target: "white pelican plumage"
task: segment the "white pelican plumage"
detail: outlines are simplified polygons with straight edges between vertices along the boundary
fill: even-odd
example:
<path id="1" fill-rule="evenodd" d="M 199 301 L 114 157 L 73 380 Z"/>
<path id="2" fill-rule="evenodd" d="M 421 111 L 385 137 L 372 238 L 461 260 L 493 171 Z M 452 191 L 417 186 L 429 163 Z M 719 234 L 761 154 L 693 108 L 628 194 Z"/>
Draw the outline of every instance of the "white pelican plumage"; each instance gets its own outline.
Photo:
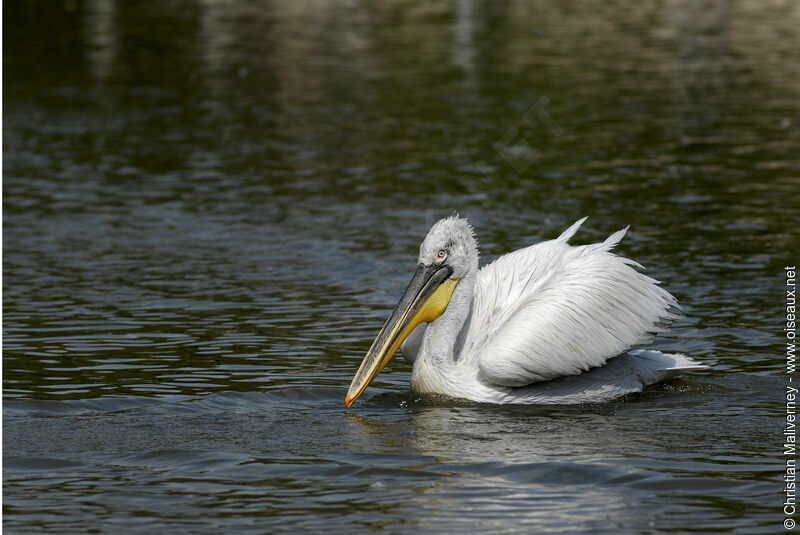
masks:
<path id="1" fill-rule="evenodd" d="M 558 237 L 507 254 L 478 270 L 478 246 L 470 223 L 456 215 L 436 222 L 420 247 L 417 270 L 402 297 L 365 356 L 344 400 L 349 408 L 402 345 L 403 355 L 414 364 L 410 383 L 414 392 L 439 394 L 480 402 L 530 404 L 564 404 L 608 401 L 679 374 L 683 370 L 704 367 L 684 355 L 632 348 L 649 343 L 656 334 L 666 331 L 681 311 L 675 298 L 642 272 L 642 265 L 611 252 L 627 232 L 627 226 L 601 243 L 573 247 L 567 243 L 586 218 L 579 220 Z"/>

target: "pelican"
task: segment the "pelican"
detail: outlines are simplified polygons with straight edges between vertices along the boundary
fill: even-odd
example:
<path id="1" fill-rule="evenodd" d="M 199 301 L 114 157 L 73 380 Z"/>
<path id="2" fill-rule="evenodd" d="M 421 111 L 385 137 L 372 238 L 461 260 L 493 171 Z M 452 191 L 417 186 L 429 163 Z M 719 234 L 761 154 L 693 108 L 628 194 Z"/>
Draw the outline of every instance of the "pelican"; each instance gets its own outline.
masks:
<path id="1" fill-rule="evenodd" d="M 435 222 L 421 245 L 416 271 L 398 303 L 367 352 L 349 388 L 344 404 L 349 408 L 399 349 L 412 364 L 411 387 L 415 393 L 439 394 L 471 401 L 501 404 L 570 404 L 609 401 L 703 365 L 681 354 L 668 354 L 638 347 L 650 343 L 655 335 L 666 331 L 679 316 L 681 310 L 675 297 L 659 286 L 659 282 L 643 274 L 641 264 L 610 252 L 627 233 L 628 227 L 614 233 L 601 243 L 572 247 L 568 242 L 587 218 L 580 219 L 557 237 L 507 254 L 480 269 L 477 240 L 468 221 L 456 215 Z"/>

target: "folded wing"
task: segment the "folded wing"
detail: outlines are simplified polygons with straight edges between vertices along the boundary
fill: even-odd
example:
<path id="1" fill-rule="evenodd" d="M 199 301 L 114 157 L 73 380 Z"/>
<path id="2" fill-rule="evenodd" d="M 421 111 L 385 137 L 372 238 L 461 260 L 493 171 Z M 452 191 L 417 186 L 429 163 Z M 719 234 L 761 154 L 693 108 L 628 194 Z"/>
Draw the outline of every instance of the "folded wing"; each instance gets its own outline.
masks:
<path id="1" fill-rule="evenodd" d="M 596 367 L 638 345 L 649 343 L 656 334 L 666 331 L 680 313 L 676 298 L 658 286 L 658 282 L 640 272 L 643 268 L 634 261 L 617 256 L 610 251 L 625 235 L 627 228 L 613 234 L 602 243 L 571 247 L 567 242 L 586 218 L 573 225 L 558 238 L 507 254 L 480 270 L 476 283 L 474 303 L 469 332 L 458 359 L 476 361 L 483 379 L 498 385 L 519 387 L 564 376 L 575 375 Z"/>

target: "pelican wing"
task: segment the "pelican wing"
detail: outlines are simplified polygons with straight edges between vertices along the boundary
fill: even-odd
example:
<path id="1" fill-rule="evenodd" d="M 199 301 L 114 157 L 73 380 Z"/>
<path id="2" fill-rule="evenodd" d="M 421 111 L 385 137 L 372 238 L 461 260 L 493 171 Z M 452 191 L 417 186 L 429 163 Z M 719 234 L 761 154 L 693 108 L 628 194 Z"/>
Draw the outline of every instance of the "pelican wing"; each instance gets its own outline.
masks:
<path id="1" fill-rule="evenodd" d="M 617 256 L 610 251 L 625 235 L 627 228 L 614 233 L 602 243 L 571 247 L 567 242 L 583 222 L 583 217 L 556 239 L 540 243 L 508 254 L 481 269 L 476 282 L 473 312 L 468 333 L 459 359 L 475 360 L 484 379 L 498 385 L 519 387 L 564 376 L 576 375 L 598 366 L 636 346 L 650 342 L 655 335 L 666 330 L 678 316 L 680 309 L 675 298 L 658 286 L 658 282 L 640 272 L 643 268 L 634 261 Z"/>
<path id="2" fill-rule="evenodd" d="M 628 394 L 642 392 L 645 387 L 677 376 L 687 370 L 698 370 L 707 368 L 682 354 L 665 354 L 658 351 L 638 349 L 633 350 L 611 359 L 604 366 L 592 369 L 587 372 L 546 382 L 535 383 L 524 388 L 516 388 L 510 391 L 514 403 L 535 404 L 570 404 L 607 402 Z M 508 402 L 501 397 L 498 402 Z"/>

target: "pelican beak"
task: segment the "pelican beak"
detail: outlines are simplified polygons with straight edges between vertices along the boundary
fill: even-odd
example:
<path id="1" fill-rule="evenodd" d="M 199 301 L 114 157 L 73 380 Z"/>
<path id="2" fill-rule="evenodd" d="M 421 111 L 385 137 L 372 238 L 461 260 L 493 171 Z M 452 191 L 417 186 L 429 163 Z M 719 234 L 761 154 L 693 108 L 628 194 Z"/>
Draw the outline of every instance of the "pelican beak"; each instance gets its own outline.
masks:
<path id="1" fill-rule="evenodd" d="M 349 408 L 390 360 L 403 342 L 418 324 L 425 322 L 430 323 L 439 317 L 445 310 L 460 279 L 451 279 L 452 267 L 434 264 L 429 265 L 419 264 L 413 277 L 393 312 L 377 336 L 364 358 L 349 388 L 344 404 Z"/>

